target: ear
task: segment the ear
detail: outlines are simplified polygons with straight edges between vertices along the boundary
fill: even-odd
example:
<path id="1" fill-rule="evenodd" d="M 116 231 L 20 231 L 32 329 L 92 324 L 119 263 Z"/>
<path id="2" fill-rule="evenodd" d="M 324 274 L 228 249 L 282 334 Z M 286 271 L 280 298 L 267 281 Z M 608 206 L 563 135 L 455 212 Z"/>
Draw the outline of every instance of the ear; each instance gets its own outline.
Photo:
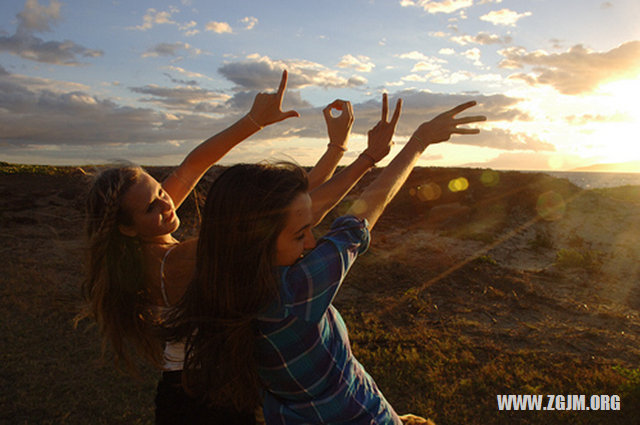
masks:
<path id="1" fill-rule="evenodd" d="M 133 227 L 134 226 L 128 226 L 120 224 L 118 226 L 120 233 L 124 235 L 125 236 L 133 237 L 137 236 L 137 233 Z"/>

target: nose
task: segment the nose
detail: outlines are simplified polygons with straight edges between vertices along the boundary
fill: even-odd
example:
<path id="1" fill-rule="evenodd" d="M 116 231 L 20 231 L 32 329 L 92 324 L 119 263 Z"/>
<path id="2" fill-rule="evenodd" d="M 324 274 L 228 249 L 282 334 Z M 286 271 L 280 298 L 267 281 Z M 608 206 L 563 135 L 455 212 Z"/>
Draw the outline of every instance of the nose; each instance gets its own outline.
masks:
<path id="1" fill-rule="evenodd" d="M 161 201 L 161 205 L 162 211 L 167 211 L 172 209 L 173 207 L 171 200 L 163 199 Z"/>
<path id="2" fill-rule="evenodd" d="M 309 250 L 315 248 L 316 244 L 315 238 L 314 237 L 310 230 L 308 230 L 305 237 L 304 242 L 304 248 L 305 250 Z"/>

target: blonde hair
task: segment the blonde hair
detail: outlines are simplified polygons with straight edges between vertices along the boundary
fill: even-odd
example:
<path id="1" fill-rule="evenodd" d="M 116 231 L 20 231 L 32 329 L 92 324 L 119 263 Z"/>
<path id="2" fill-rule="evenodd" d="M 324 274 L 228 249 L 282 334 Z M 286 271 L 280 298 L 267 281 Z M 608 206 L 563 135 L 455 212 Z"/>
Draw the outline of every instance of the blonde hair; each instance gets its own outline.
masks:
<path id="1" fill-rule="evenodd" d="M 161 364 L 162 354 L 162 342 L 153 332 L 155 317 L 150 301 L 149 292 L 145 284 L 143 258 L 139 238 L 126 236 L 120 232 L 119 225 L 131 225 L 131 218 L 122 205 L 123 196 L 145 171 L 139 167 L 127 166 L 108 169 L 97 175 L 89 192 L 86 204 L 87 273 L 81 289 L 86 303 L 76 320 L 86 317 L 92 318 L 97 323 L 102 340 L 102 351 L 104 356 L 108 345 L 112 347 L 115 357 L 116 366 L 123 367 L 135 376 L 138 370 L 135 360 L 139 355 L 157 367 Z"/>

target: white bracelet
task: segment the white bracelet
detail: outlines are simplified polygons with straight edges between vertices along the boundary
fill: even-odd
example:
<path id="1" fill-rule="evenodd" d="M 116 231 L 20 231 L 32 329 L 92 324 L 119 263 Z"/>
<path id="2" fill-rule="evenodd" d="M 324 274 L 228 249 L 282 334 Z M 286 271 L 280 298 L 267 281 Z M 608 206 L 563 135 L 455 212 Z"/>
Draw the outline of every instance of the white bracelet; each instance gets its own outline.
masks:
<path id="1" fill-rule="evenodd" d="M 338 149 L 342 151 L 342 152 L 346 152 L 347 150 L 347 149 L 343 147 L 336 144 L 330 143 L 326 146 L 331 147 L 333 147 Z"/>
<path id="2" fill-rule="evenodd" d="M 257 129 L 262 129 L 264 127 L 258 123 L 251 115 L 252 114 L 247 114 L 247 116 L 251 122 L 257 126 L 259 128 Z"/>
<path id="3" fill-rule="evenodd" d="M 369 160 L 370 162 L 371 160 L 371 166 L 375 166 L 376 162 L 377 162 L 372 156 L 364 152 L 362 152 L 359 156 Z"/>

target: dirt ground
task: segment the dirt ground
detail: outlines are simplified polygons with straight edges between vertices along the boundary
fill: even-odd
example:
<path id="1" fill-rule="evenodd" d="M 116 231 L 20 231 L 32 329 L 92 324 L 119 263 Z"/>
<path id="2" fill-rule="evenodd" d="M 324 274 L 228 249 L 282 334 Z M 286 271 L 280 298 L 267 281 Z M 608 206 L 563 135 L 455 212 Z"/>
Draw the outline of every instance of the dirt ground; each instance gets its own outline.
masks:
<path id="1" fill-rule="evenodd" d="M 451 423 L 461 417 L 441 411 L 461 409 L 460 398 L 452 398 L 458 405 L 449 406 L 445 396 L 429 396 L 434 402 L 421 402 L 400 385 L 389 383 L 374 354 L 394 337 L 379 344 L 367 332 L 377 326 L 408 341 L 419 341 L 422 330 L 429 329 L 429 338 L 462 342 L 471 349 L 478 367 L 494 357 L 538 353 L 545 362 L 557 361 L 559 370 L 575 363 L 577 371 L 568 377 L 563 391 L 582 391 L 579 379 L 582 370 L 619 367 L 637 374 L 640 350 L 640 201 L 614 199 L 541 174 L 508 172 L 488 174 L 484 169 L 416 169 L 373 231 L 370 251 L 357 262 L 335 301 L 351 328 L 354 350 L 382 387 L 389 387 L 389 398 L 404 411 L 419 406 L 439 423 Z M 83 202 L 89 179 L 81 170 L 70 169 L 54 175 L 32 173 L 0 174 L 0 255 L 2 259 L 0 315 L 0 423 L 148 423 L 153 416 L 152 401 L 155 372 L 151 371 L 137 384 L 115 372 L 109 363 L 99 363 L 100 349 L 96 330 L 86 325 L 74 330 L 71 322 L 78 306 L 83 259 Z M 183 223 L 181 237 L 196 234 L 195 197 L 189 198 L 179 212 Z M 527 419 L 498 416 L 492 403 L 484 417 L 496 416 L 497 420 L 482 423 L 602 423 Z M 347 208 L 352 199 L 377 174 L 373 171 L 328 217 L 318 231 Z M 469 187 L 451 192 L 449 182 L 464 176 Z M 197 199 L 203 198 L 210 176 L 199 186 Z M 155 167 L 149 171 L 160 179 L 169 170 Z M 508 387 L 504 390 L 518 392 L 529 387 Z M 551 389 L 531 385 L 531 392 Z M 622 423 L 633 423 L 630 415 Z"/>

